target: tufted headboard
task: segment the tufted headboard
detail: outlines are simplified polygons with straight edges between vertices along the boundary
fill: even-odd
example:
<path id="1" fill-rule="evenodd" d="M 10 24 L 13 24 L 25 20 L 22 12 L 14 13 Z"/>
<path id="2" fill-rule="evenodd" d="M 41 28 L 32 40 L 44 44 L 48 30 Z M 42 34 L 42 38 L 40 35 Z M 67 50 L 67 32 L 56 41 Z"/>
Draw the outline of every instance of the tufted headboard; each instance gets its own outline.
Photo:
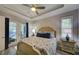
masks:
<path id="1" fill-rule="evenodd" d="M 44 27 L 42 27 L 37 31 L 40 32 L 45 32 L 54 33 L 55 38 L 56 36 L 56 31 L 52 28 L 48 26 Z"/>

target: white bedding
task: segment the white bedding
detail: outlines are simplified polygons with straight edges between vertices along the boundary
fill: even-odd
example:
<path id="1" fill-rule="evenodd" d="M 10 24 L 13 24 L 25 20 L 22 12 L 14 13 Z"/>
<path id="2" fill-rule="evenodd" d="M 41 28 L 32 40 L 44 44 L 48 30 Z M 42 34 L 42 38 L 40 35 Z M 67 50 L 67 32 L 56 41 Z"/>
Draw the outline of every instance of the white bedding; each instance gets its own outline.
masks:
<path id="1" fill-rule="evenodd" d="M 50 39 L 44 38 L 36 37 L 32 36 L 34 37 L 30 37 L 22 40 L 22 41 L 31 45 L 32 46 L 34 46 L 45 49 L 49 55 L 52 55 L 56 53 L 56 38 L 52 38 Z"/>

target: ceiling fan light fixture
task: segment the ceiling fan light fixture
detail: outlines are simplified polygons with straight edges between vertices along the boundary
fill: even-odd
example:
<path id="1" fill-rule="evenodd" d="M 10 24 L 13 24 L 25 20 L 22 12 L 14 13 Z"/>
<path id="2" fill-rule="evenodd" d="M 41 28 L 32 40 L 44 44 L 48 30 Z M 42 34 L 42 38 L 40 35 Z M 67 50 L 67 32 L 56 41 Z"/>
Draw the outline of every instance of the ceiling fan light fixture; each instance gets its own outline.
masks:
<path id="1" fill-rule="evenodd" d="M 30 9 L 34 12 L 37 10 L 35 9 L 37 8 L 33 7 Z"/>

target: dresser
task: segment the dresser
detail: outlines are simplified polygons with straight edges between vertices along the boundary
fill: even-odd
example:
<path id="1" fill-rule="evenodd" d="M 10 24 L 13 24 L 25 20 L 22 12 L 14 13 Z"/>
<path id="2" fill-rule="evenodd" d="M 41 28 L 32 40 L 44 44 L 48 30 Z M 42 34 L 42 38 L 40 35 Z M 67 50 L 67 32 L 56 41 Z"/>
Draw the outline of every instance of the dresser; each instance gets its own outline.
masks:
<path id="1" fill-rule="evenodd" d="M 61 44 L 61 50 L 72 54 L 75 54 L 75 43 L 77 42 L 71 41 L 63 41 L 62 39 Z"/>

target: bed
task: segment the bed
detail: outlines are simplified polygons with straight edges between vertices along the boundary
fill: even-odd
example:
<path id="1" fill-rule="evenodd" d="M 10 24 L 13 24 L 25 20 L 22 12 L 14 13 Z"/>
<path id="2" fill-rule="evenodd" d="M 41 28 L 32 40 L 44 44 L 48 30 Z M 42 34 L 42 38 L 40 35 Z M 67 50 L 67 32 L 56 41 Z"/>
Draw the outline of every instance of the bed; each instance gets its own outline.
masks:
<path id="1" fill-rule="evenodd" d="M 18 55 L 54 55 L 56 53 L 56 31 L 51 28 L 52 28 L 47 26 L 46 27 L 43 27 L 38 30 L 37 36 L 32 36 L 32 37 L 26 38 L 22 40 L 17 44 L 17 53 Z M 52 34 L 52 36 L 49 33 L 51 33 Z M 50 37 L 49 37 L 50 36 Z M 53 36 L 53 37 L 52 36 Z"/>

